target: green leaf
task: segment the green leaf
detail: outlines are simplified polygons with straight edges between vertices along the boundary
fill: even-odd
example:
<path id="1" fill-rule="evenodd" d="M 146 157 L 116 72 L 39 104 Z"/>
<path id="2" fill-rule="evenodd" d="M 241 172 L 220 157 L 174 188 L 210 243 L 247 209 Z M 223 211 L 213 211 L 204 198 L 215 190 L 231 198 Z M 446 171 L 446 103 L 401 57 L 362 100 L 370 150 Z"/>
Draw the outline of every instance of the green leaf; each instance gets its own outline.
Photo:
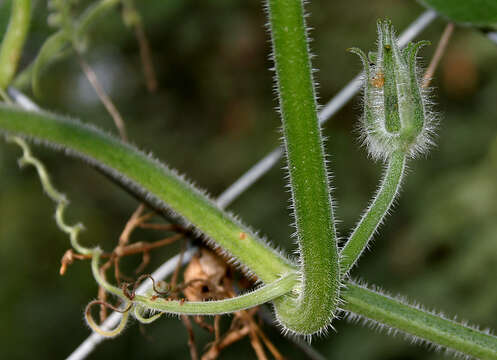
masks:
<path id="1" fill-rule="evenodd" d="M 433 9 L 443 16 L 454 22 L 487 28 L 497 29 L 497 0 L 418 0 L 424 5 Z"/>
<path id="2" fill-rule="evenodd" d="M 40 96 L 41 92 L 39 83 L 42 71 L 51 64 L 54 60 L 59 58 L 59 54 L 63 52 L 64 48 L 70 44 L 69 39 L 66 33 L 62 31 L 60 31 L 51 35 L 45 42 L 42 46 L 35 60 L 32 70 L 32 75 L 31 79 L 33 92 L 36 96 Z"/>

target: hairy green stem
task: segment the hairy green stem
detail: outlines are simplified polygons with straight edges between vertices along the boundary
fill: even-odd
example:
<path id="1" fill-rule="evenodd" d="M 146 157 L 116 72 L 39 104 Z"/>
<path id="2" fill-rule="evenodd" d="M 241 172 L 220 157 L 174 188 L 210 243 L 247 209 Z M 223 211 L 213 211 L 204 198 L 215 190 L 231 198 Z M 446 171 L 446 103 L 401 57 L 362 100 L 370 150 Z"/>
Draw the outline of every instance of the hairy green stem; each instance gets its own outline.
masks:
<path id="1" fill-rule="evenodd" d="M 497 337 L 434 314 L 422 309 L 418 306 L 408 305 L 402 301 L 349 282 L 342 294 L 345 303 L 342 309 L 355 314 L 349 314 L 350 319 L 370 321 L 372 325 L 383 325 L 390 329 L 396 329 L 408 335 L 415 336 L 414 340 L 421 340 L 430 343 L 436 347 L 441 346 L 446 347 L 448 351 L 455 351 L 481 359 L 497 359 Z"/>
<path id="2" fill-rule="evenodd" d="M 445 346 L 467 354 L 485 359 L 497 359 L 497 342 L 496 338 L 403 303 L 399 301 L 356 285 L 352 282 L 346 281 L 346 289 L 341 295 L 345 303 L 342 307 L 345 310 L 431 342 Z M 66 152 L 85 158 L 104 149 L 104 155 L 91 162 L 95 166 L 105 167 L 96 161 L 108 161 L 107 167 L 116 165 L 115 175 L 124 165 L 131 169 L 137 168 L 143 178 L 156 178 L 156 181 L 164 185 L 160 187 L 168 188 L 169 180 L 164 178 L 164 169 L 160 166 L 157 170 L 158 163 L 124 144 L 85 126 L 44 113 L 37 115 L 10 107 L 0 106 L 0 128 L 2 132 L 9 132 L 34 138 L 39 141 L 65 147 Z M 268 247 L 251 251 L 260 261 L 271 264 L 275 272 L 271 282 L 278 280 L 277 271 L 291 273 L 294 268 Z M 218 226 L 226 229 L 219 233 L 230 233 L 236 224 L 220 222 Z M 112 286 L 109 291 L 118 296 L 122 296 L 122 290 Z M 130 182 L 114 179 L 132 191 Z M 151 205 L 157 205 L 151 194 L 146 200 Z M 245 238 L 251 245 L 255 243 L 257 248 L 259 243 L 250 238 Z M 93 264 L 94 269 L 98 269 L 98 261 Z M 239 256 L 238 250 L 232 250 L 234 255 Z M 236 233 L 244 230 L 239 226 Z M 149 163 L 143 167 L 139 162 Z M 294 289 L 296 279 L 292 286 L 287 287 Z M 281 297 L 274 302 L 281 303 Z M 190 189 L 184 189 L 180 191 L 193 191 Z M 282 306 L 283 310 L 292 308 Z M 96 279 L 100 275 L 96 270 Z M 107 168 L 108 175 L 112 176 Z M 95 151 L 90 150 L 95 146 Z M 158 187 L 153 186 L 153 191 Z M 150 173 L 146 172 L 155 169 Z"/>
<path id="3" fill-rule="evenodd" d="M 159 298 L 153 300 L 152 298 L 140 295 L 136 295 L 133 302 L 149 309 L 167 313 L 193 315 L 213 315 L 231 313 L 264 304 L 292 291 L 299 280 L 296 273 L 291 273 L 273 282 L 262 286 L 252 291 L 233 298 L 224 299 L 224 300 L 192 302 L 186 301 L 176 301 Z"/>
<path id="4" fill-rule="evenodd" d="M 301 0 L 268 0 L 268 9 L 271 31 L 278 92 L 286 151 L 299 253 L 300 270 L 302 278 L 299 296 L 276 302 L 276 308 L 281 323 L 291 332 L 309 335 L 326 328 L 333 318 L 339 296 L 339 270 L 335 228 L 328 180 L 324 157 L 323 141 L 318 122 L 314 86 L 305 25 L 303 4 Z"/>
<path id="5" fill-rule="evenodd" d="M 234 255 L 244 268 L 253 272 L 262 282 L 269 283 L 275 281 L 285 274 L 294 271 L 293 266 L 268 245 L 258 239 L 252 231 L 244 226 L 232 216 L 223 212 L 213 201 L 166 166 L 135 148 L 93 128 L 71 120 L 44 112 L 33 113 L 9 106 L 0 105 L 0 127 L 1 131 L 38 140 L 86 161 L 131 192 L 157 209 L 183 219 L 186 225 L 192 225 L 211 240 L 213 246 L 220 246 L 229 255 Z"/>
<path id="6" fill-rule="evenodd" d="M 233 298 L 213 301 L 205 301 L 195 302 L 171 300 L 160 298 L 155 298 L 151 296 L 135 295 L 132 299 L 128 299 L 121 289 L 107 282 L 100 274 L 99 260 L 102 251 L 97 248 L 92 250 L 92 273 L 98 284 L 110 293 L 120 298 L 125 301 L 130 301 L 135 305 L 151 310 L 175 314 L 198 315 L 213 315 L 230 313 L 264 304 L 292 291 L 298 281 L 298 276 L 295 272 L 287 274 L 269 284 L 263 285 L 252 291 Z"/>
<path id="7" fill-rule="evenodd" d="M 28 31 L 31 17 L 31 0 L 16 0 L 12 2 L 11 16 L 8 27 L 0 47 L 0 88 L 5 89 L 10 83 L 15 74 Z"/>
<path id="8" fill-rule="evenodd" d="M 340 263 L 342 276 L 346 275 L 358 260 L 363 251 L 366 249 L 371 238 L 389 210 L 398 193 L 399 189 L 405 169 L 406 155 L 401 152 L 396 152 L 390 156 L 387 167 L 384 173 L 382 182 L 371 204 L 352 233 L 341 251 L 341 256 Z"/>

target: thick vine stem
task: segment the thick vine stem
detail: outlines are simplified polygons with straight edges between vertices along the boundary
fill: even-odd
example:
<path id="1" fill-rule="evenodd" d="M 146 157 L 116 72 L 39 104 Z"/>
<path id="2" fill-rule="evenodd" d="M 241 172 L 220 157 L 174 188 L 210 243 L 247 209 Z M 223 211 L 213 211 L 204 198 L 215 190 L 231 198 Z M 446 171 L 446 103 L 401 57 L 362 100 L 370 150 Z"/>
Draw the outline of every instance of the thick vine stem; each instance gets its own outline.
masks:
<path id="1" fill-rule="evenodd" d="M 405 170 L 406 156 L 403 152 L 397 152 L 391 155 L 380 186 L 372 202 L 353 231 L 340 253 L 341 257 L 340 262 L 342 276 L 346 275 L 358 260 L 363 251 L 366 249 L 370 240 L 388 212 L 398 193 Z"/>
<path id="2" fill-rule="evenodd" d="M 271 283 L 290 271 L 294 270 L 293 265 L 232 216 L 224 212 L 203 192 L 194 187 L 175 172 L 159 162 L 128 144 L 122 142 L 111 136 L 86 125 L 44 112 L 29 112 L 10 106 L 0 105 L 0 131 L 12 134 L 36 139 L 59 150 L 63 150 L 71 155 L 84 160 L 154 208 L 179 218 L 188 226 L 192 225 L 201 233 L 205 235 L 214 247 L 221 247 L 225 253 L 238 263 L 249 273 L 254 273 L 263 283 Z"/>
<path id="3" fill-rule="evenodd" d="M 289 296 L 282 300 L 275 302 L 277 314 L 284 330 L 296 334 L 310 335 L 323 330 L 329 325 L 334 316 L 339 297 L 339 272 L 336 236 L 328 178 L 324 157 L 323 140 L 319 128 L 315 95 L 304 16 L 303 4 L 301 0 L 268 0 L 268 8 L 280 109 L 282 120 L 296 230 L 301 277 L 301 283 L 295 298 Z"/>
<path id="4" fill-rule="evenodd" d="M 31 16 L 31 0 L 16 0 L 12 2 L 12 7 L 10 21 L 6 32 L 0 47 L 0 89 L 5 89 L 10 83 L 15 74 L 21 54 L 22 50 L 29 28 Z"/>
<path id="5" fill-rule="evenodd" d="M 363 322 L 371 325 L 375 328 L 385 328 L 389 334 L 399 331 L 404 334 L 406 338 L 414 342 L 425 343 L 437 349 L 444 347 L 448 353 L 453 352 L 466 355 L 480 359 L 493 360 L 497 359 L 497 337 L 490 334 L 446 318 L 443 315 L 432 313 L 417 306 L 406 304 L 404 300 L 400 300 L 370 289 L 365 286 L 356 284 L 352 282 L 348 282 L 342 295 L 345 302 L 342 307 L 344 311 L 348 312 L 347 316 L 349 320 Z"/>
<path id="6" fill-rule="evenodd" d="M 430 342 L 435 346 L 439 344 L 466 354 L 486 359 L 497 359 L 497 338 L 472 330 L 436 315 L 415 307 L 406 305 L 400 301 L 358 286 L 352 282 L 346 281 L 346 290 L 341 292 L 341 296 L 344 301 L 343 310 L 371 320 L 372 323 L 382 324 L 393 330 L 398 329 L 403 332 L 413 335 Z M 93 135 L 86 138 L 77 130 L 81 125 L 66 126 L 64 121 L 60 123 L 53 116 L 43 113 L 38 115 L 28 112 L 22 112 L 11 107 L 0 106 L 0 128 L 2 132 L 8 131 L 18 133 L 22 132 L 25 136 L 34 137 L 39 141 L 54 143 L 54 138 L 60 139 L 71 139 L 70 144 L 75 147 L 80 141 L 84 143 L 96 135 L 84 126 L 85 131 L 90 131 Z M 278 268 L 278 264 L 285 263 L 284 259 L 268 248 L 263 249 L 267 254 L 263 259 L 279 257 L 274 263 L 274 269 Z M 122 149 L 116 140 L 113 146 L 111 142 L 105 153 L 115 153 L 116 158 L 122 158 Z M 130 169 L 138 165 L 143 158 L 151 160 L 145 156 L 134 156 L 135 161 L 128 164 Z M 81 146 L 69 149 L 67 143 L 62 142 L 68 151 L 73 154 L 81 148 Z M 287 265 L 283 267 L 289 274 L 293 269 L 292 265 Z M 151 195 L 146 202 L 153 205 Z M 96 146 L 92 140 L 87 146 L 91 147 Z M 229 227 L 229 224 L 223 223 L 221 227 Z M 112 166 L 116 160 L 110 162 L 107 166 Z M 292 290 L 298 280 L 293 281 Z M 55 132 L 59 135 L 47 135 Z M 46 134 L 39 129 L 46 129 Z M 130 183 L 123 183 L 125 187 Z M 55 122 L 49 127 L 51 121 Z M 129 155 L 125 157 L 130 161 Z M 274 274 L 275 280 L 279 278 Z M 134 152 L 128 148 L 128 152 Z M 163 180 L 160 176 L 158 180 Z"/>

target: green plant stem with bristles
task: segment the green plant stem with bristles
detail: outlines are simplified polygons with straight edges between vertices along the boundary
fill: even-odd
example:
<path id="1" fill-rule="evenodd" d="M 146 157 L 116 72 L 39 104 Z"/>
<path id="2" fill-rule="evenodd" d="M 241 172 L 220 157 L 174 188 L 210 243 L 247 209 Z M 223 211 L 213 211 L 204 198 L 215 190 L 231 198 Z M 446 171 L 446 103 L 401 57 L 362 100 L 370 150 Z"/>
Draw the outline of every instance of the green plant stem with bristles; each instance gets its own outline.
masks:
<path id="1" fill-rule="evenodd" d="M 345 284 L 347 289 L 342 291 L 343 309 L 350 312 L 412 335 L 419 337 L 435 344 L 439 343 L 467 354 L 476 356 L 482 352 L 478 349 L 486 348 L 485 352 L 490 354 L 497 349 L 497 337 L 471 330 L 472 337 L 467 336 L 468 332 L 467 327 L 463 325 L 412 307 L 382 294 L 358 286 L 348 280 Z M 118 140 L 109 141 L 108 136 L 92 130 L 78 131 L 81 124 L 75 123 L 70 126 L 66 124 L 68 120 L 61 121 L 58 117 L 44 113 L 37 114 L 2 105 L 0 109 L 0 132 L 14 133 L 35 139 L 46 144 L 50 142 L 54 143 L 54 138 L 61 139 L 73 139 L 67 142 L 58 143 L 60 151 L 64 145 L 68 154 L 76 155 L 76 151 L 80 151 L 78 143 L 90 140 L 81 134 L 91 131 L 90 137 L 103 137 L 110 147 L 107 151 L 116 153 L 117 158 L 122 155 L 122 151 L 129 152 L 136 152 L 131 147 L 120 144 Z M 281 264 L 286 264 L 285 260 L 269 248 L 264 248 L 264 258 L 269 260 L 275 275 L 273 279 L 278 280 L 277 274 Z M 139 167 L 144 155 L 128 155 L 128 169 Z M 418 321 L 414 327 L 411 323 L 418 317 L 422 319 L 425 315 L 431 322 L 424 325 Z M 123 182 L 116 178 L 125 188 L 131 191 L 130 182 Z M 150 196 L 143 200 L 152 206 L 156 204 Z M 295 269 L 289 264 L 282 267 L 290 273 Z M 101 164 L 98 168 L 113 166 L 115 159 L 107 164 Z M 221 223 L 220 227 L 227 227 L 226 231 L 230 231 L 231 227 L 229 223 Z M 158 182 L 164 180 L 162 175 L 155 173 Z M 148 177 L 148 173 L 142 173 L 138 175 L 144 178 Z M 395 312 L 395 316 L 387 315 L 390 310 Z M 237 250 L 233 250 L 233 256 L 239 256 Z M 449 333 L 444 329 L 448 328 L 454 329 Z M 93 159 L 93 165 L 100 159 Z M 88 146 L 93 147 L 93 140 Z M 152 161 L 145 156 L 146 161 Z M 46 131 L 39 131 L 42 127 Z M 237 231 L 244 231 L 241 227 Z M 465 344 L 463 347 L 457 344 Z"/>
<path id="2" fill-rule="evenodd" d="M 304 16 L 303 2 L 299 0 L 268 0 L 268 7 L 279 100 L 286 151 L 299 253 L 299 268 L 302 282 L 299 296 L 295 298 L 288 297 L 275 303 L 281 324 L 291 332 L 309 335 L 322 330 L 330 324 L 339 299 L 339 273 L 337 242 L 329 186 L 324 158 L 323 141 L 318 123 L 317 110 Z"/>
<path id="3" fill-rule="evenodd" d="M 364 250 L 368 246 L 368 242 L 372 237 L 385 216 L 388 212 L 398 192 L 405 169 L 406 155 L 401 152 L 397 152 L 391 155 L 379 189 L 371 204 L 350 236 L 340 253 L 341 257 L 340 261 L 342 276 L 348 273 L 357 261 Z"/>
<path id="4" fill-rule="evenodd" d="M 372 320 L 373 324 L 381 324 L 394 331 L 399 330 L 404 333 L 425 340 L 435 346 L 442 346 L 447 348 L 478 359 L 493 360 L 497 359 L 497 338 L 494 336 L 421 309 L 417 306 L 408 305 L 402 301 L 349 282 L 342 294 L 345 303 L 343 307 L 344 310 L 359 315 L 365 320 Z"/>
<path id="5" fill-rule="evenodd" d="M 166 211 L 173 210 L 240 261 L 266 284 L 252 292 L 233 299 L 208 302 L 178 302 L 137 295 L 131 301 L 122 290 L 108 283 L 101 277 L 98 262 L 102 250 L 83 247 L 77 240 L 81 225 L 67 226 L 62 218 L 68 200 L 54 188 L 43 165 L 32 156 L 24 140 L 17 137 L 7 137 L 23 148 L 21 163 L 35 165 L 45 192 L 57 203 L 56 220 L 61 229 L 70 234 L 72 246 L 81 253 L 92 255 L 92 271 L 96 281 L 112 294 L 124 300 L 124 311 L 120 324 L 112 330 L 102 330 L 87 312 L 85 316 L 93 330 L 104 336 L 115 336 L 124 329 L 131 309 L 139 321 L 150 322 L 158 318 L 160 314 L 146 318 L 141 315 L 147 310 L 184 314 L 217 314 L 231 312 L 275 300 L 280 319 L 304 328 L 289 328 L 292 332 L 311 333 L 305 321 L 295 321 L 296 317 L 308 316 L 305 310 L 314 309 L 321 323 L 314 327 L 326 325 L 333 315 L 329 308 L 336 303 L 338 288 L 329 293 L 316 289 L 319 294 L 309 294 L 308 280 L 318 277 L 305 264 L 306 259 L 316 259 L 321 267 L 320 257 L 304 249 L 313 243 L 302 239 L 301 235 L 332 233 L 327 241 L 333 245 L 331 250 L 318 241 L 313 248 L 325 251 L 325 255 L 333 259 L 331 269 L 322 269 L 327 276 L 338 278 L 338 259 L 330 199 L 326 208 L 318 217 L 329 211 L 329 217 L 315 222 L 326 226 L 322 233 L 313 233 L 312 219 L 303 220 L 302 204 L 309 199 L 295 188 L 318 185 L 317 194 L 323 199 L 328 187 L 318 126 L 314 126 L 315 106 L 301 1 L 271 0 L 270 13 L 286 140 L 295 205 L 297 226 L 307 229 L 298 233 L 302 252 L 304 283 L 300 285 L 300 278 L 295 266 L 269 246 L 261 242 L 246 228 L 216 206 L 207 197 L 163 165 L 130 146 L 92 128 L 51 114 L 27 112 L 12 106 L 0 105 L 0 131 L 8 135 L 18 135 L 48 144 L 83 159 L 153 207 Z M 497 359 L 497 338 L 491 335 L 447 319 L 359 285 L 347 280 L 341 297 L 344 302 L 342 309 L 357 316 L 447 348 L 479 359 Z M 393 153 L 377 196 L 357 227 L 343 251 L 346 263 L 341 262 L 344 269 L 352 266 L 390 206 L 401 180 L 405 160 L 402 154 Z M 0 49 L 0 84 L 9 85 L 19 57 L 11 70 L 4 72 L 6 42 L 11 42 L 10 47 L 14 53 L 21 50 L 26 36 L 12 36 L 18 29 L 10 26 Z M 312 168 L 320 174 L 314 177 L 303 170 L 308 162 Z M 285 53 L 287 45 L 301 55 L 287 62 L 293 55 Z M 308 156 L 299 147 L 312 145 Z M 301 300 L 307 301 L 308 297 L 312 299 L 313 304 L 302 306 Z M 17 25 L 21 31 L 26 24 L 20 20 Z M 298 128 L 311 133 L 299 136 Z M 18 0 L 13 3 L 19 6 L 24 0 Z M 313 138 L 308 143 L 302 136 Z M 290 90 L 299 85 L 295 94 Z M 321 300 L 322 308 L 318 306 L 317 300 Z"/>
<path id="6" fill-rule="evenodd" d="M 222 300 L 194 302 L 170 300 L 159 298 L 153 298 L 149 296 L 135 295 L 133 299 L 129 299 L 134 305 L 138 305 L 147 309 L 157 311 L 175 314 L 198 315 L 214 315 L 230 313 L 257 306 L 268 302 L 292 291 L 298 281 L 298 277 L 296 273 L 290 273 L 276 280 L 269 284 L 261 286 L 255 290 L 239 296 Z M 121 289 L 108 283 L 100 274 L 99 261 L 102 252 L 99 248 L 92 250 L 92 273 L 98 284 L 110 293 L 120 298 L 125 301 L 129 301 Z"/>
<path id="7" fill-rule="evenodd" d="M 294 270 L 289 261 L 284 259 L 231 216 L 225 213 L 201 192 L 189 184 L 169 168 L 127 144 L 120 141 L 91 127 L 52 114 L 40 112 L 36 113 L 24 111 L 17 108 L 0 105 L 0 127 L 4 132 L 38 138 L 57 148 L 69 150 L 70 154 L 85 160 L 128 190 L 160 211 L 167 213 L 171 211 L 178 213 L 187 225 L 191 224 L 228 253 L 235 256 L 242 264 L 255 273 L 260 280 L 268 284 Z"/>
<path id="8" fill-rule="evenodd" d="M 264 304 L 292 291 L 298 281 L 298 274 L 292 273 L 277 280 L 271 283 L 260 287 L 248 293 L 232 298 L 222 300 L 193 302 L 185 301 L 185 302 L 169 300 L 158 298 L 153 300 L 149 297 L 138 295 L 135 296 L 134 302 L 148 309 L 174 314 L 197 315 L 214 315 L 230 313 L 256 306 Z"/>
<path id="9" fill-rule="evenodd" d="M 6 31 L 0 47 L 0 88 L 5 89 L 10 83 L 15 74 L 21 54 L 22 50 L 29 28 L 31 16 L 31 0 L 16 0 L 12 2 L 11 15 L 7 31 Z"/>

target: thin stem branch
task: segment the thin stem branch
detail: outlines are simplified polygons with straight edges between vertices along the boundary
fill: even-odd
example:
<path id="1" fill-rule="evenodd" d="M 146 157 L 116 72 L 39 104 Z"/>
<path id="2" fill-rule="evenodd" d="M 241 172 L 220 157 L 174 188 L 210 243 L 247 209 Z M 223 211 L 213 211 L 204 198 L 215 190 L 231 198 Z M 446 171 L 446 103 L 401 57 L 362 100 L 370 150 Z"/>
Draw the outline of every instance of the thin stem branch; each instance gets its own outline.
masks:
<path id="1" fill-rule="evenodd" d="M 97 78 L 96 74 L 90 66 L 82 56 L 78 53 L 79 62 L 84 73 L 90 83 L 94 89 L 99 98 L 112 118 L 121 138 L 125 141 L 127 141 L 127 136 L 124 121 L 119 111 L 105 91 Z"/>
<path id="2" fill-rule="evenodd" d="M 157 90 L 158 84 L 155 69 L 153 62 L 149 43 L 142 23 L 140 20 L 135 26 L 135 33 L 139 46 L 140 56 L 141 60 L 147 87 L 148 91 L 153 93 Z"/>
<path id="3" fill-rule="evenodd" d="M 229 298 L 221 300 L 205 301 L 181 301 L 167 300 L 162 298 L 152 299 L 148 297 L 140 295 L 136 295 L 133 303 L 143 306 L 148 309 L 174 314 L 183 315 L 212 315 L 232 313 L 238 311 L 254 307 L 266 303 L 284 295 L 291 291 L 295 286 L 298 280 L 296 273 L 291 273 L 273 282 L 262 286 L 252 291 L 233 298 Z"/>
<path id="4" fill-rule="evenodd" d="M 136 9 L 133 0 L 121 0 L 123 8 L 123 20 L 126 25 L 133 28 L 139 47 L 140 56 L 144 73 L 147 88 L 149 92 L 155 92 L 158 85 L 154 65 L 152 59 L 150 47 L 145 31 L 142 19 L 139 13 Z"/>
<path id="5" fill-rule="evenodd" d="M 371 204 L 350 236 L 340 253 L 341 257 L 340 263 L 342 276 L 346 275 L 357 261 L 363 251 L 386 215 L 398 193 L 405 169 L 406 155 L 399 152 L 392 155 L 389 161 L 379 189 Z"/>
<path id="6" fill-rule="evenodd" d="M 449 41 L 454 29 L 454 24 L 449 22 L 446 26 L 438 44 L 434 54 L 426 71 L 423 78 L 423 87 L 428 87 L 432 79 L 436 69 L 447 47 Z"/>
<path id="7" fill-rule="evenodd" d="M 4 90 L 11 82 L 16 72 L 23 48 L 29 29 L 31 14 L 31 0 L 17 0 L 12 2 L 12 6 L 10 19 L 7 30 L 0 46 L 0 89 Z"/>
<path id="8" fill-rule="evenodd" d="M 188 345 L 190 353 L 191 359 L 192 360 L 197 360 L 199 359 L 198 352 L 196 347 L 194 334 L 192 325 L 190 320 L 188 316 L 183 315 L 182 314 L 181 319 L 187 330 L 188 336 Z"/>

